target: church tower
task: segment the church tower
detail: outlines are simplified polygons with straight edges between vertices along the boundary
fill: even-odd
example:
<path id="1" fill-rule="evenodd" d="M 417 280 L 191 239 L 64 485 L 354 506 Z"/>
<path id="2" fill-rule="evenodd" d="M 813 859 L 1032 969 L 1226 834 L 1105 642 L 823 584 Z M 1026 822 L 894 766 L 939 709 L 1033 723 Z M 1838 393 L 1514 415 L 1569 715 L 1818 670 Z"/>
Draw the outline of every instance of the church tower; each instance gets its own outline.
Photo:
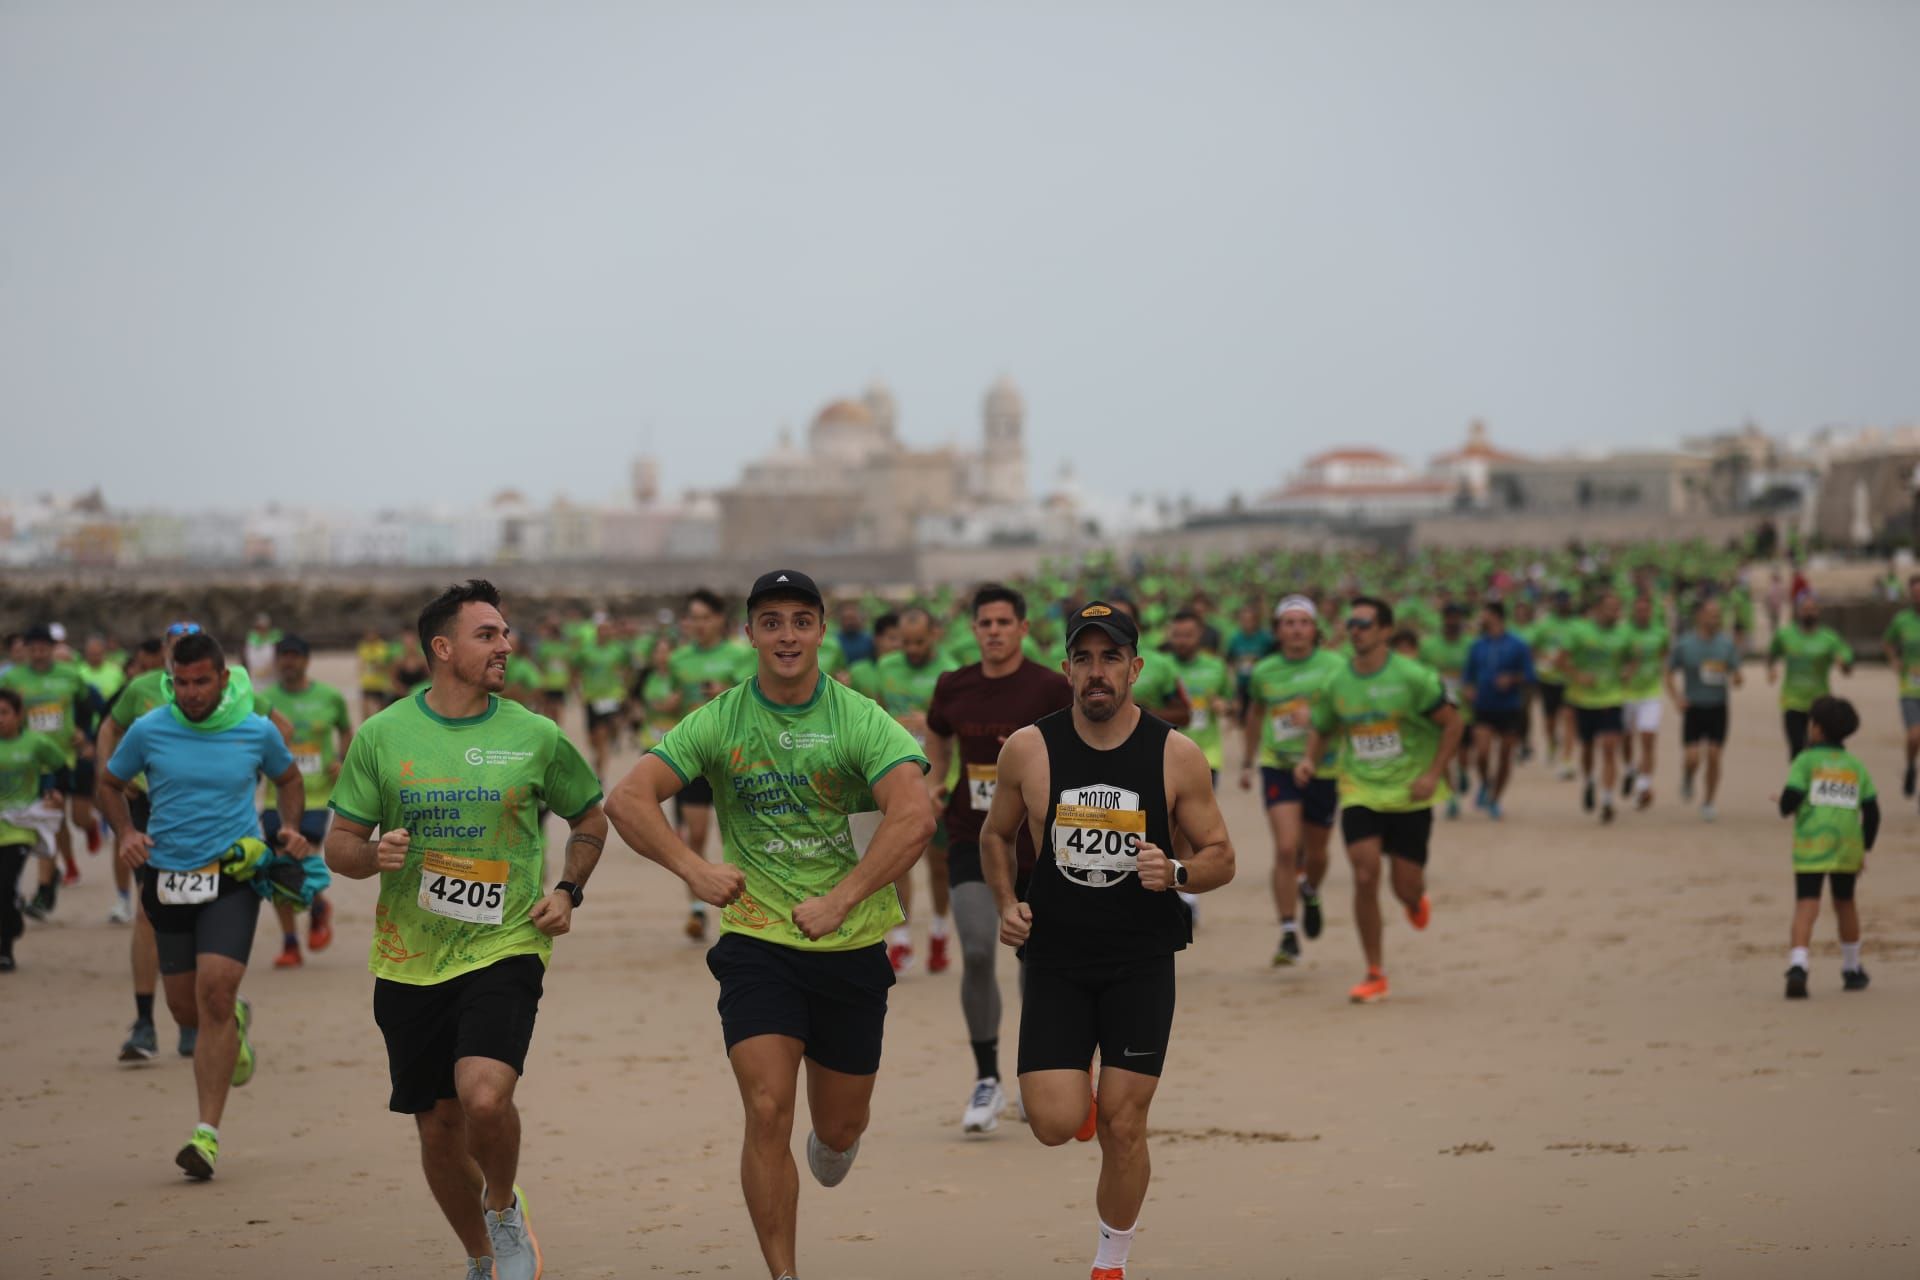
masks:
<path id="1" fill-rule="evenodd" d="M 994 504 L 1021 505 L 1028 500 L 1027 461 L 1024 443 L 1024 400 L 1010 378 L 1003 376 L 989 389 L 984 402 L 984 434 L 982 458 L 983 498 Z"/>

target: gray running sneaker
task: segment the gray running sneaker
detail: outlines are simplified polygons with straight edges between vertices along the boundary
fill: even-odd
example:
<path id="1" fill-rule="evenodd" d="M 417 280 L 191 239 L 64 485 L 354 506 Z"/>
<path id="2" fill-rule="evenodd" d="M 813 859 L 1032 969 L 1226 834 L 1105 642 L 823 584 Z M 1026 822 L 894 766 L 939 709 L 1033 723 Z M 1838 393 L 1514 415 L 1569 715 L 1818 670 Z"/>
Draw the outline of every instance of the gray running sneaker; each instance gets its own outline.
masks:
<path id="1" fill-rule="evenodd" d="M 493 1252 L 494 1273 L 498 1280 L 536 1280 L 542 1271 L 538 1245 L 527 1221 L 525 1194 L 516 1185 L 513 1203 L 505 1210 L 486 1210 L 485 1222 Z"/>
<path id="2" fill-rule="evenodd" d="M 494 1266 L 494 1260 L 490 1257 L 468 1259 L 466 1269 L 464 1273 L 464 1280 L 494 1280 L 495 1275 Z"/>
<path id="3" fill-rule="evenodd" d="M 817 1135 L 810 1130 L 807 1138 L 806 1149 L 809 1169 L 821 1185 L 829 1188 L 838 1185 L 848 1174 L 860 1148 L 859 1139 L 846 1152 L 834 1152 L 818 1139 Z"/>
<path id="4" fill-rule="evenodd" d="M 190 1058 L 194 1056 L 197 1044 L 197 1028 L 189 1027 L 180 1027 L 177 1053 L 181 1058 Z"/>
<path id="5" fill-rule="evenodd" d="M 151 1060 L 157 1056 L 157 1033 L 152 1021 L 140 1018 L 132 1026 L 128 1038 L 120 1048 L 119 1062 L 135 1062 Z"/>

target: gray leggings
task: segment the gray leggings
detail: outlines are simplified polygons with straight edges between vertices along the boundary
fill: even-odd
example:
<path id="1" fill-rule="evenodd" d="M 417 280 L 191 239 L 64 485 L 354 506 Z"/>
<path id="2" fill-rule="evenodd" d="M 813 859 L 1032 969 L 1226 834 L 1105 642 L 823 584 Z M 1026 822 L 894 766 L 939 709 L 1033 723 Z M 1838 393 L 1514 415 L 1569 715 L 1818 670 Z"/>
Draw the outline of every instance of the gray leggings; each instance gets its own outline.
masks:
<path id="1" fill-rule="evenodd" d="M 959 995 L 971 1042 L 997 1040 L 1002 1016 L 1002 999 L 997 983 L 995 968 L 1000 918 L 990 889 L 983 881 L 971 880 L 952 885 L 951 908 L 961 947 L 962 969 Z M 1024 991 L 1024 965 L 1020 974 Z"/>

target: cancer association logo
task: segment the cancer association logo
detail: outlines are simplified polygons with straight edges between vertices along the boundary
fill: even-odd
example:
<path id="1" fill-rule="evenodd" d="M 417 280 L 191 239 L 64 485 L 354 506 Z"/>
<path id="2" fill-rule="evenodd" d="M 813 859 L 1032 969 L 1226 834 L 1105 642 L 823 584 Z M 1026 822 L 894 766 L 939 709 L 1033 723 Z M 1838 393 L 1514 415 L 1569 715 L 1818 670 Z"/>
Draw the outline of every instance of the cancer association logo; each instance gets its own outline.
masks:
<path id="1" fill-rule="evenodd" d="M 464 754 L 465 762 L 471 766 L 515 764 L 532 758 L 533 753 L 528 751 L 497 749 L 484 749 L 476 746 L 467 748 Z"/>
<path id="2" fill-rule="evenodd" d="M 817 748 L 831 743 L 834 739 L 834 734 L 808 731 L 798 732 L 782 731 L 777 739 L 782 750 L 805 750 Z"/>

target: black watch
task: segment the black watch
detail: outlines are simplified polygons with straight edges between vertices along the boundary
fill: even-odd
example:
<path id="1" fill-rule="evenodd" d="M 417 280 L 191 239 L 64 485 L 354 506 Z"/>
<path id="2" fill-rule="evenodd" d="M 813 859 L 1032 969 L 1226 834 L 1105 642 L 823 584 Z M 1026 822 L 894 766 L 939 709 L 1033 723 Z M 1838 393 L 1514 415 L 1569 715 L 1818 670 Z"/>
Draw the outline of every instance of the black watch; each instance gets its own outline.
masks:
<path id="1" fill-rule="evenodd" d="M 553 886 L 554 891 L 563 892 L 570 897 L 573 908 L 577 909 L 583 904 L 584 892 L 580 887 L 568 881 L 560 881 Z"/>
<path id="2" fill-rule="evenodd" d="M 1172 859 L 1175 870 L 1174 879 L 1175 886 L 1182 888 L 1187 886 L 1189 878 L 1188 868 L 1184 862 Z"/>

